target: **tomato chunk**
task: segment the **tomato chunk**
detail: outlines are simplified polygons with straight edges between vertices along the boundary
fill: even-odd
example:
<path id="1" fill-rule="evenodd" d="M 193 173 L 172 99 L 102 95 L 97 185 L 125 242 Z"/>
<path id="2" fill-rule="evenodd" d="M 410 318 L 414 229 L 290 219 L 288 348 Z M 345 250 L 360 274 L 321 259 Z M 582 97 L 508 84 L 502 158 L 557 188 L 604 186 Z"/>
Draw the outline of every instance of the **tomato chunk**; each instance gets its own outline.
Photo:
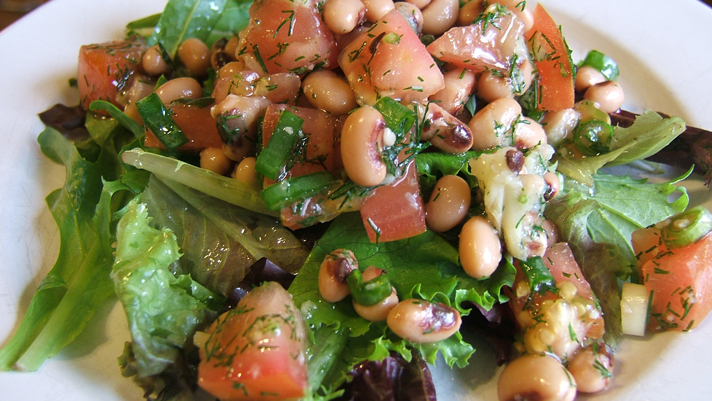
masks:
<path id="1" fill-rule="evenodd" d="M 139 40 L 119 40 L 115 41 L 81 46 L 79 54 L 77 82 L 81 104 L 87 111 L 91 102 L 99 99 L 108 101 L 117 106 L 122 107 L 116 100 L 117 95 L 125 86 L 141 60 L 141 56 L 146 49 L 145 44 Z"/>
<path id="2" fill-rule="evenodd" d="M 373 192 L 363 203 L 361 207 L 361 215 L 370 240 L 374 242 L 386 242 L 413 237 L 426 231 L 426 227 L 424 207 L 418 184 L 418 178 L 415 163 L 411 162 L 408 166 L 405 174 L 389 185 L 378 187 Z"/>
<path id="3" fill-rule="evenodd" d="M 179 148 L 180 150 L 193 151 L 199 151 L 206 148 L 218 148 L 222 147 L 222 141 L 217 129 L 215 120 L 210 113 L 210 107 L 200 107 L 181 104 L 172 104 L 168 106 L 173 112 L 173 117 L 177 125 L 184 133 L 189 140 L 189 142 Z M 164 148 L 163 144 L 159 142 L 155 135 L 150 130 L 146 130 L 145 141 L 145 146 L 149 147 Z"/>
<path id="4" fill-rule="evenodd" d="M 659 227 L 655 226 L 634 231 L 632 238 L 633 249 L 639 255 L 638 266 L 641 281 L 651 295 L 648 328 L 652 330 L 664 330 L 687 331 L 698 326 L 712 308 L 712 232 L 696 242 L 679 248 L 669 248 L 662 239 Z"/>
<path id="5" fill-rule="evenodd" d="M 341 51 L 338 61 L 360 103 L 372 105 L 381 97 L 390 97 L 404 102 L 423 101 L 433 94 L 444 88 L 444 78 L 439 68 L 418 37 L 398 11 L 394 9 L 379 20 L 367 31 L 362 33 Z"/>
<path id="6" fill-rule="evenodd" d="M 336 43 L 332 33 L 323 22 L 317 7 L 317 2 L 313 0 L 292 1 L 288 0 L 256 0 L 249 9 L 250 19 L 249 25 L 241 33 L 241 39 L 238 49 L 238 54 L 252 70 L 269 74 L 289 72 L 302 75 L 317 67 L 335 68 L 338 54 Z"/>
<path id="7" fill-rule="evenodd" d="M 539 76 L 538 87 L 540 91 L 538 101 L 538 109 L 544 111 L 557 111 L 574 107 L 574 81 L 573 68 L 566 43 L 559 28 L 549 14 L 541 5 L 537 4 L 533 12 L 534 20 L 534 26 L 525 35 L 530 50 L 533 54 L 535 63 Z"/>
<path id="8" fill-rule="evenodd" d="M 487 70 L 495 70 L 505 75 L 509 76 L 517 41 L 521 38 L 524 28 L 522 23 L 512 14 L 504 10 L 494 22 L 487 23 L 482 22 L 465 26 L 452 28 L 428 46 L 427 50 L 435 57 L 442 61 L 451 63 L 459 67 L 471 69 L 476 72 L 481 72 Z"/>
<path id="9" fill-rule="evenodd" d="M 220 316 L 208 330 L 210 337 L 200 350 L 201 361 L 198 370 L 198 385 L 220 400 L 286 400 L 302 398 L 308 385 L 306 363 L 306 330 L 302 316 L 294 304 L 291 295 L 276 282 L 268 282 L 248 293 L 235 308 Z"/>

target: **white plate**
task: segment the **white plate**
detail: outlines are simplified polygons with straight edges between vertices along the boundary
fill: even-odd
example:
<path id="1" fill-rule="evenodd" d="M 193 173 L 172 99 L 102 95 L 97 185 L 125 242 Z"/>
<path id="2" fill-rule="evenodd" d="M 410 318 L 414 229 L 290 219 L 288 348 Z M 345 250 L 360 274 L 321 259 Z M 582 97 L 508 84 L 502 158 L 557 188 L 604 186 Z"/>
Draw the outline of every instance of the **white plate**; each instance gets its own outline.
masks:
<path id="1" fill-rule="evenodd" d="M 76 57 L 80 45 L 122 37 L 125 22 L 160 11 L 166 0 L 53 0 L 0 33 L 0 71 L 4 75 L 0 84 L 0 129 L 4 150 L 0 165 L 0 265 L 0 344 L 4 345 L 15 331 L 36 287 L 55 261 L 59 240 L 56 227 L 44 203 L 44 197 L 63 183 L 64 169 L 52 163 L 41 155 L 35 139 L 43 126 L 35 115 L 56 103 L 76 104 L 77 100 L 66 82 L 76 75 Z M 709 92 L 712 75 L 712 10 L 694 0 L 625 0 L 552 0 L 543 3 L 563 29 L 577 61 L 590 49 L 598 49 L 618 60 L 622 73 L 621 81 L 627 92 L 626 108 L 633 111 L 654 109 L 683 117 L 690 125 L 712 128 L 712 97 Z M 107 302 L 79 338 L 35 373 L 0 373 L 2 400 L 140 400 L 142 392 L 119 374 L 116 359 L 129 335 L 123 313 L 113 302 Z M 636 400 L 707 399 L 712 386 L 708 361 L 712 359 L 712 319 L 708 319 L 695 331 L 683 334 L 669 333 L 638 339 L 626 339 L 619 349 L 613 385 L 605 394 L 588 398 L 599 400 Z M 453 372 L 439 368 L 433 370 L 441 400 L 496 400 L 496 370 L 485 347 L 480 347 L 470 368 Z M 709 201 L 711 194 L 697 182 L 692 194 L 696 204 Z"/>

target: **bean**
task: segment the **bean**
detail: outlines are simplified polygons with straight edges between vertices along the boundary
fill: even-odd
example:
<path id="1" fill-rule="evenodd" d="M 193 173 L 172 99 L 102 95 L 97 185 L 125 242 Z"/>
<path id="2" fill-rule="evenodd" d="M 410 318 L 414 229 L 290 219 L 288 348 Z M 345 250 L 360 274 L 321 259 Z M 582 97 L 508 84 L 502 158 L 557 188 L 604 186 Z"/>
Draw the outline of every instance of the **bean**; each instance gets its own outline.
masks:
<path id="1" fill-rule="evenodd" d="M 222 149 L 223 148 L 205 148 L 200 153 L 200 167 L 214 172 L 221 175 L 226 175 L 232 166 L 232 161 L 226 157 Z"/>
<path id="2" fill-rule="evenodd" d="M 459 11 L 459 0 L 432 0 L 422 11 L 424 21 L 423 28 L 423 33 L 428 34 L 439 35 L 445 32 L 453 26 L 457 20 Z"/>
<path id="3" fill-rule="evenodd" d="M 478 96 L 488 103 L 501 98 L 513 98 L 514 96 L 512 89 L 506 78 L 498 74 L 495 74 L 490 71 L 484 71 L 481 75 L 477 82 L 476 92 Z"/>
<path id="4" fill-rule="evenodd" d="M 238 165 L 234 171 L 232 177 L 237 180 L 250 185 L 255 186 L 259 186 L 259 184 L 255 167 L 256 161 L 256 157 L 251 156 L 249 157 L 245 157 Z"/>
<path id="5" fill-rule="evenodd" d="M 429 4 L 431 0 L 404 0 L 407 2 L 413 5 L 422 10 L 424 8 Z"/>
<path id="6" fill-rule="evenodd" d="M 474 216 L 467 221 L 463 227 L 460 234 L 459 249 L 459 257 L 464 270 L 469 275 L 477 279 L 489 277 L 497 268 L 502 258 L 501 243 L 496 231 L 486 218 L 479 216 Z"/>
<path id="7" fill-rule="evenodd" d="M 448 231 L 453 228 L 463 220 L 469 209 L 471 201 L 471 196 L 470 187 L 464 179 L 456 175 L 446 175 L 438 180 L 426 206 L 426 220 L 427 224 L 433 231 L 440 232 Z"/>
<path id="8" fill-rule="evenodd" d="M 608 81 L 594 85 L 587 89 L 584 95 L 584 99 L 596 102 L 601 110 L 609 114 L 619 110 L 623 103 L 625 98 L 622 87 L 616 81 Z"/>
<path id="9" fill-rule="evenodd" d="M 561 187 L 561 183 L 559 178 L 557 174 L 552 172 L 545 172 L 543 177 L 547 185 L 547 188 L 544 193 L 544 197 L 547 201 L 552 199 L 556 197 L 559 192 Z"/>
<path id="10" fill-rule="evenodd" d="M 325 110 L 335 116 L 339 116 L 345 114 L 358 107 L 354 93 L 346 79 L 339 76 L 331 70 L 318 70 L 307 75 L 302 82 L 302 89 L 306 98 L 312 106 Z"/>
<path id="11" fill-rule="evenodd" d="M 325 3 L 322 14 L 324 21 L 329 29 L 336 34 L 345 34 L 354 30 L 358 25 L 362 23 L 366 13 L 366 8 L 361 0 L 329 0 Z"/>
<path id="12" fill-rule="evenodd" d="M 256 80 L 254 87 L 254 95 L 263 96 L 273 103 L 288 104 L 294 104 L 296 103 L 300 93 L 301 81 L 298 75 L 291 73 L 276 73 L 263 76 Z"/>
<path id="13" fill-rule="evenodd" d="M 546 234 L 547 238 L 547 248 L 552 246 L 558 242 L 558 230 L 556 226 L 552 221 L 546 219 L 542 222 L 541 226 L 544 230 Z"/>
<path id="14" fill-rule="evenodd" d="M 462 6 L 459 11 L 457 23 L 461 26 L 471 25 L 477 17 L 481 15 L 484 10 L 484 6 L 482 0 L 471 0 Z"/>
<path id="15" fill-rule="evenodd" d="M 439 106 L 452 115 L 456 115 L 460 113 L 472 92 L 476 82 L 475 73 L 469 69 L 458 68 L 447 71 L 443 74 L 445 87 L 438 92 L 430 96 L 428 100 L 438 102 Z"/>
<path id="16" fill-rule="evenodd" d="M 374 305 L 366 306 L 353 302 L 353 306 L 358 315 L 367 320 L 375 322 L 380 321 L 385 321 L 391 309 L 397 305 L 399 301 L 395 288 L 392 288 L 391 294 L 380 302 Z M 379 268 L 372 266 L 370 266 L 363 271 L 363 280 L 367 282 L 385 273 L 385 271 Z"/>
<path id="17" fill-rule="evenodd" d="M 569 363 L 568 368 L 576 382 L 578 390 L 584 393 L 594 393 L 604 390 L 610 383 L 612 377 L 614 360 L 612 354 L 606 345 L 598 343 L 590 345 L 584 348 L 574 355 Z"/>
<path id="18" fill-rule="evenodd" d="M 395 4 L 395 8 L 406 20 L 411 28 L 419 35 L 422 31 L 424 22 L 424 18 L 422 13 L 420 9 L 414 5 L 405 1 L 399 1 L 394 3 Z"/>
<path id="19" fill-rule="evenodd" d="M 261 96 L 247 96 L 228 95 L 224 100 L 214 106 L 211 110 L 211 114 L 220 128 L 225 132 L 222 133 L 229 136 L 227 143 L 223 145 L 223 149 L 227 157 L 234 161 L 240 161 L 254 152 L 254 145 L 260 116 L 264 115 L 264 111 L 272 102 Z"/>
<path id="20" fill-rule="evenodd" d="M 362 106 L 348 116 L 344 124 L 341 137 L 341 152 L 344 168 L 353 182 L 359 185 L 368 187 L 378 185 L 385 179 L 387 172 L 386 164 L 381 160 L 383 133 L 386 129 L 386 123 L 381 113 L 371 106 Z"/>
<path id="21" fill-rule="evenodd" d="M 552 356 L 527 354 L 517 358 L 504 369 L 498 380 L 497 390 L 499 401 L 512 401 L 522 399 L 545 401 L 573 401 L 576 395 L 576 384 L 571 375 L 561 363 Z"/>
<path id="22" fill-rule="evenodd" d="M 461 153 L 465 152 L 471 148 L 473 143 L 473 135 L 469 127 L 460 120 L 449 113 L 436 103 L 430 103 L 427 107 L 427 111 L 418 115 L 425 115 L 425 123 L 426 127 L 422 130 L 421 136 L 421 140 L 428 140 L 436 147 L 441 150 L 448 153 Z M 424 108 L 420 106 L 416 106 L 422 109 Z"/>
<path id="23" fill-rule="evenodd" d="M 352 251 L 343 249 L 337 249 L 326 255 L 320 267 L 318 278 L 318 284 L 320 295 L 328 302 L 337 302 L 344 299 L 350 292 L 347 282 L 347 278 L 350 273 L 359 267 L 355 256 Z"/>
<path id="24" fill-rule="evenodd" d="M 259 79 L 259 75 L 253 71 L 245 70 L 235 72 L 234 74 L 228 77 L 221 77 L 216 80 L 212 95 L 216 103 L 219 103 L 226 98 L 228 94 L 244 96 L 252 96 L 255 92 L 256 81 Z"/>
<path id="25" fill-rule="evenodd" d="M 577 69 L 576 73 L 575 86 L 575 90 L 578 92 L 583 93 L 589 88 L 594 85 L 605 82 L 607 81 L 606 77 L 598 70 L 593 67 L 589 66 L 583 66 Z"/>
<path id="26" fill-rule="evenodd" d="M 523 10 L 522 1 L 520 0 L 495 0 L 494 2 L 499 4 L 507 8 L 511 12 L 523 23 L 525 32 L 532 28 L 534 23 L 533 18 L 532 12 L 526 9 Z"/>
<path id="27" fill-rule="evenodd" d="M 370 22 L 374 22 L 382 17 L 389 12 L 395 9 L 395 6 L 393 0 L 361 0 L 366 9 L 366 19 Z"/>
<path id="28" fill-rule="evenodd" d="M 150 75 L 156 76 L 167 73 L 169 69 L 169 65 L 163 57 L 162 53 L 158 45 L 154 45 L 149 48 L 142 56 L 142 64 L 144 71 Z"/>
<path id="29" fill-rule="evenodd" d="M 182 77 L 167 81 L 156 90 L 157 95 L 165 105 L 169 105 L 172 101 L 180 99 L 196 99 L 202 97 L 202 88 L 199 82 L 192 78 L 186 77 Z"/>
<path id="30" fill-rule="evenodd" d="M 182 42 L 177 51 L 179 60 L 187 67 L 191 74 L 197 77 L 202 77 L 206 75 L 208 69 L 211 65 L 210 50 L 206 44 L 202 40 L 195 38 L 189 38 Z"/>
<path id="31" fill-rule="evenodd" d="M 519 149 L 529 149 L 547 143 L 547 136 L 542 126 L 534 120 L 528 117 L 522 117 L 514 128 L 514 145 Z"/>
<path id="32" fill-rule="evenodd" d="M 511 135 L 512 125 L 521 114 L 521 107 L 516 100 L 508 98 L 501 98 L 492 102 L 476 113 L 474 117 L 469 121 L 468 125 L 472 132 L 474 139 L 472 149 L 477 150 L 484 150 L 493 148 L 505 144 L 508 135 Z"/>
<path id="33" fill-rule="evenodd" d="M 461 324 L 461 318 L 458 310 L 441 303 L 435 303 L 417 299 L 408 299 L 400 302 L 389 312 L 387 319 L 387 327 L 400 337 L 414 343 L 429 343 L 444 340 L 458 331 Z"/>
<path id="34" fill-rule="evenodd" d="M 570 139 L 573 132 L 579 120 L 579 114 L 575 109 L 571 108 L 552 112 L 547 112 L 542 120 L 542 125 L 546 133 L 548 143 L 557 148 L 561 144 L 568 138 Z"/>
<path id="35" fill-rule="evenodd" d="M 237 74 L 246 70 L 244 62 L 240 61 L 233 61 L 226 64 L 220 68 L 217 72 L 216 79 L 226 78 L 230 78 Z M 256 72 L 250 71 L 251 74 L 256 74 L 259 76 Z"/>

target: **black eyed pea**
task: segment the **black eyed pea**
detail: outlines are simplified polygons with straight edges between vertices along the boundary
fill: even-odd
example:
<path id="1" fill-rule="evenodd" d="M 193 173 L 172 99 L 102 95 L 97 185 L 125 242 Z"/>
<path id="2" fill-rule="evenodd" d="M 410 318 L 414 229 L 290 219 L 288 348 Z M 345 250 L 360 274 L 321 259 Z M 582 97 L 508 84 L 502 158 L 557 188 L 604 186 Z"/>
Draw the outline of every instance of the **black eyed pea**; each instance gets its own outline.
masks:
<path id="1" fill-rule="evenodd" d="M 408 299 L 400 302 L 389 312 L 387 319 L 387 327 L 401 338 L 414 343 L 430 343 L 443 340 L 453 335 L 459 330 L 461 323 L 461 316 L 457 310 L 444 304 L 417 299 Z"/>
<path id="2" fill-rule="evenodd" d="M 395 9 L 395 6 L 393 0 L 361 0 L 366 9 L 366 19 L 370 22 L 375 22 L 389 12 Z"/>
<path id="3" fill-rule="evenodd" d="M 602 343 L 598 343 L 587 346 L 574 355 L 570 361 L 567 368 L 573 376 L 576 382 L 578 391 L 585 393 L 594 393 L 604 390 L 610 383 L 612 377 L 614 360 L 612 353 L 608 347 Z"/>
<path id="4" fill-rule="evenodd" d="M 335 116 L 339 116 L 345 114 L 358 107 L 354 93 L 346 79 L 339 76 L 331 70 L 318 70 L 307 75 L 302 82 L 302 87 L 305 97 L 312 106 L 325 110 Z"/>
<path id="5" fill-rule="evenodd" d="M 157 89 L 156 92 L 160 99 L 165 105 L 169 105 L 172 101 L 180 99 L 199 99 L 202 95 L 202 88 L 199 82 L 193 78 L 185 77 L 182 77 L 173 79 L 166 82 Z"/>
<path id="6" fill-rule="evenodd" d="M 158 76 L 167 73 L 169 69 L 168 63 L 166 62 L 158 45 L 154 45 L 145 52 L 142 57 L 142 64 L 144 71 L 148 74 L 154 76 Z"/>
<path id="7" fill-rule="evenodd" d="M 452 115 L 456 115 L 460 113 L 471 94 L 476 83 L 475 73 L 471 69 L 457 68 L 447 71 L 443 74 L 445 87 L 438 92 L 430 96 L 429 101 L 438 102 L 439 106 Z"/>
<path id="8" fill-rule="evenodd" d="M 206 75 L 207 71 L 211 66 L 210 48 L 201 40 L 197 38 L 189 38 L 182 42 L 177 51 L 178 58 L 195 77 L 202 77 Z"/>
<path id="9" fill-rule="evenodd" d="M 358 185 L 367 187 L 378 185 L 386 178 L 387 170 L 385 163 L 381 160 L 381 154 L 383 147 L 383 137 L 386 130 L 386 123 L 380 112 L 371 106 L 362 106 L 348 116 L 342 129 L 341 142 L 341 150 L 343 166 L 350 179 Z"/>
<path id="10" fill-rule="evenodd" d="M 608 81 L 594 85 L 587 89 L 584 95 L 584 99 L 596 102 L 600 110 L 609 114 L 619 110 L 625 100 L 625 96 L 622 88 L 620 84 L 614 81 Z"/>
<path id="11" fill-rule="evenodd" d="M 517 17 L 517 19 L 523 23 L 525 32 L 532 28 L 534 23 L 533 15 L 529 10 L 525 8 L 526 3 L 524 3 L 520 0 L 496 0 L 493 1 L 505 7 Z"/>
<path id="12" fill-rule="evenodd" d="M 392 288 L 391 294 L 378 303 L 367 306 L 359 304 L 354 301 L 353 306 L 358 315 L 365 319 L 373 322 L 384 321 L 386 320 L 389 312 L 398 304 L 399 300 L 395 288 Z M 385 271 L 379 268 L 372 266 L 370 266 L 363 271 L 363 280 L 367 282 L 385 273 Z"/>
<path id="13" fill-rule="evenodd" d="M 352 251 L 343 249 L 337 249 L 326 255 L 320 267 L 318 278 L 318 285 L 320 294 L 327 302 L 337 302 L 343 300 L 350 292 L 347 282 L 348 275 L 359 267 L 355 256 Z"/>
<path id="14" fill-rule="evenodd" d="M 422 10 L 424 8 L 432 1 L 430 0 L 404 0 L 407 2 L 413 5 Z"/>
<path id="15" fill-rule="evenodd" d="M 484 100 L 484 101 L 489 103 L 501 98 L 513 98 L 514 94 L 510 85 L 506 78 L 499 74 L 495 74 L 490 71 L 484 71 L 481 75 L 477 82 L 476 92 L 478 96 Z"/>
<path id="16" fill-rule="evenodd" d="M 232 177 L 237 180 L 252 186 L 259 187 L 258 176 L 255 168 L 256 160 L 256 156 L 250 156 L 244 158 L 237 166 L 233 172 Z"/>
<path id="17" fill-rule="evenodd" d="M 547 187 L 544 193 L 544 197 L 547 201 L 552 199 L 556 197 L 560 191 L 561 185 L 560 179 L 556 173 L 551 172 L 547 172 L 542 175 L 547 185 Z"/>
<path id="18" fill-rule="evenodd" d="M 363 22 L 366 12 L 366 8 L 364 4 L 361 0 L 329 0 L 324 4 L 323 11 L 323 15 L 324 21 L 329 29 L 336 34 L 345 34 L 354 30 L 357 26 Z"/>
<path id="19" fill-rule="evenodd" d="M 445 175 L 438 180 L 426 206 L 426 220 L 427 224 L 433 231 L 442 232 L 452 229 L 463 220 L 469 209 L 471 202 L 471 194 L 470 187 L 464 179 L 456 175 Z"/>
<path id="20" fill-rule="evenodd" d="M 529 149 L 547 143 L 547 135 L 542 126 L 534 120 L 528 117 L 522 117 L 516 125 L 514 135 L 514 144 L 517 149 Z"/>
<path id="21" fill-rule="evenodd" d="M 483 2 L 478 0 L 471 0 L 463 5 L 459 10 L 457 24 L 461 26 L 471 25 L 482 13 L 485 7 Z"/>
<path id="22" fill-rule="evenodd" d="M 230 170 L 232 166 L 232 162 L 225 154 L 222 148 L 205 148 L 200 153 L 200 167 L 214 172 L 221 175 L 226 175 Z"/>
<path id="23" fill-rule="evenodd" d="M 480 279 L 491 276 L 497 268 L 502 258 L 501 242 L 494 227 L 491 225 L 487 219 L 481 216 L 474 216 L 467 221 L 463 226 L 460 234 L 459 247 L 459 258 L 465 272 L 473 278 Z"/>
<path id="24" fill-rule="evenodd" d="M 572 376 L 560 362 L 553 357 L 545 355 L 526 354 L 515 359 L 504 369 L 498 380 L 498 401 L 532 400 L 545 401 L 573 401 L 576 396 L 576 383 Z"/>
<path id="25" fill-rule="evenodd" d="M 607 79 L 600 71 L 593 67 L 589 66 L 583 66 L 580 68 L 578 68 L 576 72 L 575 87 L 576 92 L 583 93 L 589 88 L 594 85 L 608 81 Z"/>
<path id="26" fill-rule="evenodd" d="M 424 18 L 422 13 L 420 9 L 414 5 L 405 1 L 399 1 L 394 3 L 395 4 L 395 8 L 406 20 L 411 28 L 419 35 L 422 31 L 424 22 Z"/>
<path id="27" fill-rule="evenodd" d="M 424 21 L 423 28 L 423 33 L 428 34 L 438 35 L 442 34 L 454 26 L 458 18 L 459 10 L 459 0 L 432 0 L 422 11 Z"/>
<path id="28" fill-rule="evenodd" d="M 516 100 L 509 98 L 500 98 L 490 103 L 476 113 L 468 123 L 468 125 L 473 135 L 472 150 L 485 150 L 504 145 L 507 138 L 512 136 L 512 126 L 521 115 L 521 107 Z"/>

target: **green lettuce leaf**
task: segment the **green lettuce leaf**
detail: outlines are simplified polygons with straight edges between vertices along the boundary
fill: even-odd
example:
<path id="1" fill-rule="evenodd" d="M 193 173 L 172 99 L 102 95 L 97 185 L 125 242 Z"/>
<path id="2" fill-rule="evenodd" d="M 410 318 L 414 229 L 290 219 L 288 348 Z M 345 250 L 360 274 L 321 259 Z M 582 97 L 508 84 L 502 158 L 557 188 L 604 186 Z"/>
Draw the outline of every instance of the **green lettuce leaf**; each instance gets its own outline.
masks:
<path id="1" fill-rule="evenodd" d="M 220 18 L 212 29 L 206 43 L 210 46 L 216 41 L 222 38 L 229 38 L 239 32 L 249 24 L 249 9 L 252 4 L 252 0 L 228 0 Z"/>
<path id="2" fill-rule="evenodd" d="M 208 38 L 213 27 L 220 19 L 227 0 L 171 0 L 167 4 L 154 30 L 153 36 L 147 40 L 149 44 L 160 43 L 166 51 L 172 58 L 176 55 L 179 45 L 188 38 L 197 38 L 205 42 Z"/>
<path id="3" fill-rule="evenodd" d="M 599 301 L 604 312 L 607 344 L 614 346 L 620 338 L 620 301 L 618 279 L 630 276 L 636 281 L 636 259 L 631 243 L 632 232 L 660 221 L 685 209 L 690 200 L 685 188 L 673 185 L 688 176 L 690 172 L 670 182 L 658 184 L 652 184 L 643 179 L 636 180 L 629 177 L 601 174 L 595 175 L 593 188 L 571 181 L 567 181 L 565 194 L 550 201 L 545 211 L 545 216 L 556 224 L 562 235 L 561 240 L 569 243 L 576 259 Z M 680 196 L 671 202 L 668 197 L 676 191 Z"/>
<path id="4" fill-rule="evenodd" d="M 346 213 L 335 219 L 323 237 L 319 240 L 290 288 L 296 304 L 308 318 L 308 322 L 313 328 L 330 327 L 334 329 L 347 328 L 350 336 L 348 344 L 340 357 L 339 365 L 324 383 L 327 387 L 346 379 L 346 374 L 354 364 L 365 359 L 381 359 L 388 355 L 389 351 L 399 352 L 409 361 L 410 353 L 407 347 L 417 348 L 429 363 L 434 363 L 437 354 L 441 353 L 449 365 L 465 366 L 474 349 L 458 334 L 444 341 L 425 345 L 415 345 L 389 334 L 384 323 L 370 323 L 356 314 L 349 299 L 332 304 L 323 300 L 319 294 L 318 285 L 318 272 L 325 255 L 338 248 L 352 249 L 362 267 L 373 265 L 386 270 L 389 278 L 401 298 L 418 298 L 442 302 L 457 308 L 464 316 L 470 311 L 462 305 L 469 301 L 488 309 L 495 303 L 507 300 L 500 292 L 502 286 L 512 284 L 515 272 L 511 265 L 503 264 L 493 276 L 485 280 L 476 280 L 466 275 L 459 264 L 457 250 L 436 234 L 429 231 L 418 236 L 403 240 L 376 244 L 370 242 L 358 213 Z"/>
<path id="5" fill-rule="evenodd" d="M 647 110 L 644 114 L 638 116 L 633 124 L 626 128 L 615 126 L 610 146 L 610 152 L 596 156 L 582 157 L 572 157 L 557 153 L 555 160 L 558 164 L 557 171 L 573 179 L 590 186 L 593 184 L 593 175 L 601 168 L 605 166 L 613 166 L 625 164 L 651 156 L 666 146 L 685 130 L 685 124 L 683 120 L 677 117 L 664 118 L 657 113 Z"/>
<path id="6" fill-rule="evenodd" d="M 116 292 L 125 310 L 132 338 L 132 349 L 137 361 L 138 376 L 143 377 L 160 374 L 179 358 L 180 350 L 191 340 L 194 333 L 215 318 L 224 300 L 191 279 L 189 275 L 174 276 L 169 267 L 181 256 L 174 234 L 168 229 L 157 230 L 149 226 L 148 210 L 145 204 L 131 201 L 117 227 L 117 242 L 116 255 L 111 274 Z"/>
<path id="7" fill-rule="evenodd" d="M 119 183 L 102 183 L 102 177 L 115 177 L 118 164 L 111 149 L 85 144 L 84 152 L 96 159 L 86 160 L 75 146 L 54 129 L 48 128 L 37 137 L 42 150 L 51 160 L 66 165 L 66 179 L 64 187 L 51 193 L 46 200 L 60 232 L 60 248 L 56 263 L 37 289 L 20 327 L 11 340 L 0 352 L 0 370 L 15 370 L 33 371 L 38 370 L 45 360 L 54 356 L 81 332 L 100 304 L 114 293 L 109 275 L 113 258 L 112 251 L 112 200 L 121 205 L 121 200 L 113 195 L 125 188 Z"/>

